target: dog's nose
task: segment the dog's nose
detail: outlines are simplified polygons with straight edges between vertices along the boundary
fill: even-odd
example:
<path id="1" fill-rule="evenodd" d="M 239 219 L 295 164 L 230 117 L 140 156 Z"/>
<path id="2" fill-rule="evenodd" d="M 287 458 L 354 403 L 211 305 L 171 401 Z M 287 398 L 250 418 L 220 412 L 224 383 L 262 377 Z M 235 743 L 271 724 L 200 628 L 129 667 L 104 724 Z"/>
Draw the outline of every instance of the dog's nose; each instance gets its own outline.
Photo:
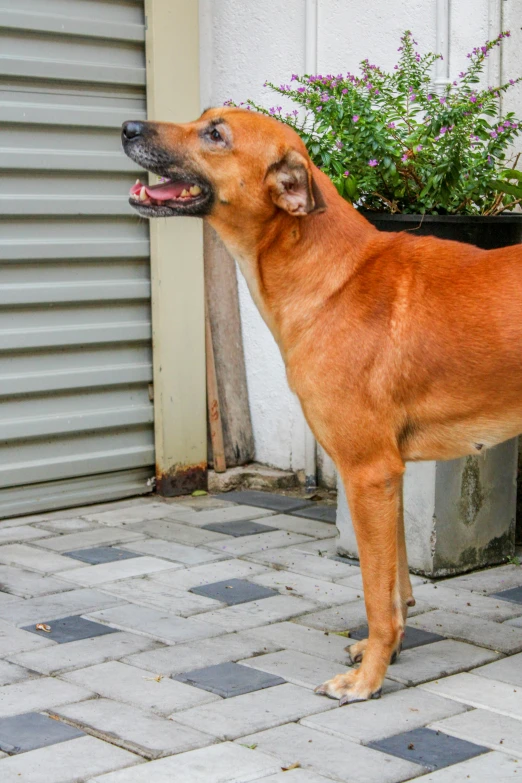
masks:
<path id="1" fill-rule="evenodd" d="M 124 139 L 129 140 L 136 138 L 136 137 L 144 135 L 145 123 L 138 121 L 128 121 L 123 123 L 122 130 L 122 135 Z"/>

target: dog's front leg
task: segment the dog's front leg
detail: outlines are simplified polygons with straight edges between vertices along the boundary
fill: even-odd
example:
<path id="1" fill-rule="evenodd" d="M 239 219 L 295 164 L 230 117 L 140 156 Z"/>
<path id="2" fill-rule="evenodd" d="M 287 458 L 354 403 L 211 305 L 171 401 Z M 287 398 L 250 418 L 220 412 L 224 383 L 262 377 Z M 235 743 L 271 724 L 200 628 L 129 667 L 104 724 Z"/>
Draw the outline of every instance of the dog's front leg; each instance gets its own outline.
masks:
<path id="1" fill-rule="evenodd" d="M 393 454 L 384 456 L 365 465 L 340 471 L 347 493 L 358 544 L 369 629 L 369 636 L 360 668 L 337 676 L 317 688 L 316 692 L 340 699 L 341 704 L 365 700 L 379 696 L 387 668 L 393 655 L 399 650 L 404 630 L 404 617 L 399 566 L 399 543 L 400 539 L 399 518 L 401 507 L 402 477 L 404 466 L 399 457 Z"/>

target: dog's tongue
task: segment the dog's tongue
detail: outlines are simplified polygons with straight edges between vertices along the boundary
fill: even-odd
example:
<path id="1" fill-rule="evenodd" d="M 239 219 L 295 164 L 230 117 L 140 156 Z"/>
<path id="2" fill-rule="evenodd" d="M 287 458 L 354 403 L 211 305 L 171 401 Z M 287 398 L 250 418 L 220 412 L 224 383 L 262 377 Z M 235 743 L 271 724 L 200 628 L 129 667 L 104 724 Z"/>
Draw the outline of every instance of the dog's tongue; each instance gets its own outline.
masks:
<path id="1" fill-rule="evenodd" d="M 192 183 L 184 182 L 173 182 L 169 180 L 169 181 L 154 186 L 144 185 L 138 181 L 131 189 L 129 194 L 134 195 L 139 194 L 143 186 L 148 197 L 158 201 L 166 201 L 179 198 L 182 192 L 190 189 Z"/>

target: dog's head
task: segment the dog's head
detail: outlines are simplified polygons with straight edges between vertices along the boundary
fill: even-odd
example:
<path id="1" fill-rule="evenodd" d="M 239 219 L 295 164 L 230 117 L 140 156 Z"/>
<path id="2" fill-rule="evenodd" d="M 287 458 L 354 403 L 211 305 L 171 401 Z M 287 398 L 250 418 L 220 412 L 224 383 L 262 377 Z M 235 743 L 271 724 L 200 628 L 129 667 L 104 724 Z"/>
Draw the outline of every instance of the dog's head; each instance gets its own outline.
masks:
<path id="1" fill-rule="evenodd" d="M 227 215 L 251 217 L 259 221 L 269 219 L 278 208 L 298 218 L 325 209 L 325 203 L 313 177 L 313 168 L 303 142 L 291 128 L 265 115 L 240 109 L 227 107 L 209 109 L 195 122 L 184 124 L 132 121 L 123 124 L 122 141 L 126 154 L 147 170 L 163 178 L 159 185 L 149 186 L 137 182 L 130 192 L 130 203 L 142 215 L 148 217 L 164 217 L 181 215 L 216 216 L 226 220 Z"/>

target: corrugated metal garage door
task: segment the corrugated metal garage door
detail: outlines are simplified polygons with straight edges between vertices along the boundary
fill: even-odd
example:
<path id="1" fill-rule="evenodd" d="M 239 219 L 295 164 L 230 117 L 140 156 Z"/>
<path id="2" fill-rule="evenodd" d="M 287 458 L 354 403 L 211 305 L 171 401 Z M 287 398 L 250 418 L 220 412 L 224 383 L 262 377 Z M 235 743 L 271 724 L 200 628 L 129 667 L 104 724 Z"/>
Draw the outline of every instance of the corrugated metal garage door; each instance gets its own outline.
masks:
<path id="1" fill-rule="evenodd" d="M 135 165 L 120 152 L 119 127 L 124 119 L 145 117 L 145 67 L 143 2 L 135 0 L 0 0 L 0 517 L 120 497 L 150 490 L 147 481 L 154 473 L 153 409 L 149 394 L 152 379 L 148 224 L 135 218 L 125 195 L 136 178 Z"/>

